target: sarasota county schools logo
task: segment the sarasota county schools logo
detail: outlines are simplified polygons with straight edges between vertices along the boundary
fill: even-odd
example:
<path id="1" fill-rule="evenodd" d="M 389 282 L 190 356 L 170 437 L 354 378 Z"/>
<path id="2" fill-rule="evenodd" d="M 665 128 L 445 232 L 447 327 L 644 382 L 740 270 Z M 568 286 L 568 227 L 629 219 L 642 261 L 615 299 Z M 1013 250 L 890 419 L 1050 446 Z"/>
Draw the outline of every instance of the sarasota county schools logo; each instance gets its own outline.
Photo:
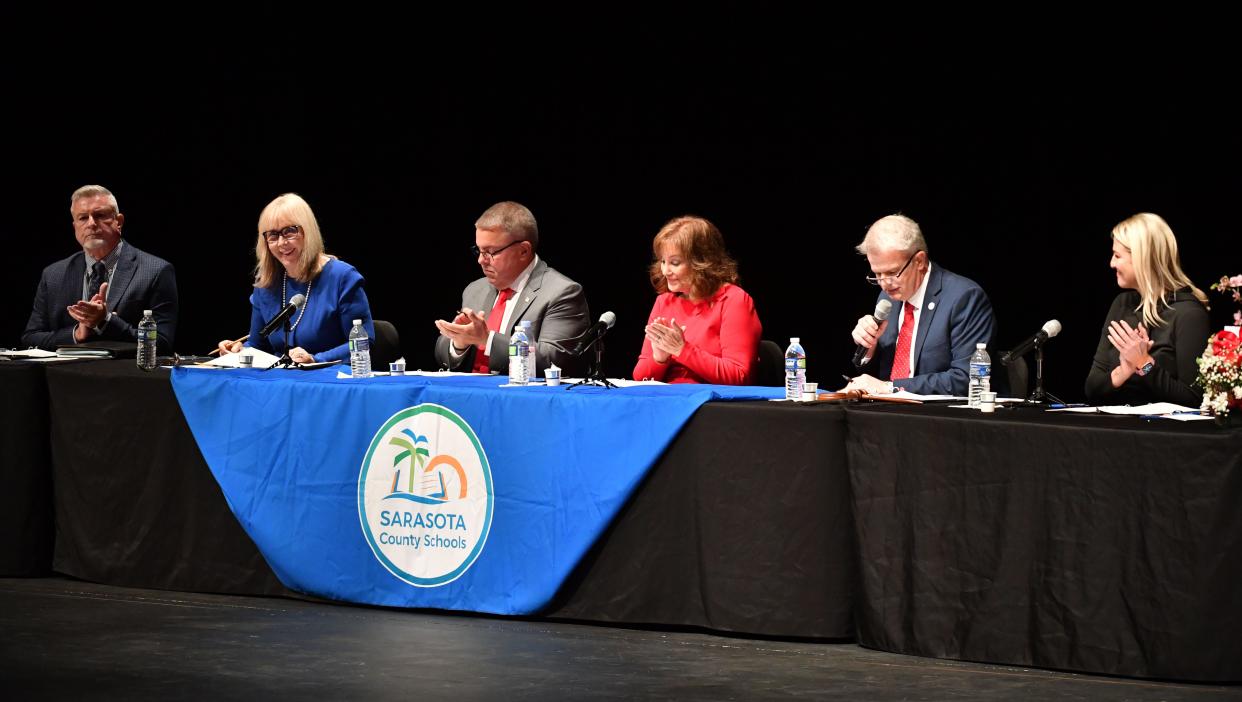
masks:
<path id="1" fill-rule="evenodd" d="M 452 410 L 436 404 L 423 404 L 398 411 L 379 429 L 366 452 L 358 481 L 358 505 L 362 531 L 377 559 L 396 577 L 418 587 L 435 587 L 454 581 L 470 568 L 486 544 L 493 512 L 493 484 L 488 460 L 476 434 L 464 420 Z"/>

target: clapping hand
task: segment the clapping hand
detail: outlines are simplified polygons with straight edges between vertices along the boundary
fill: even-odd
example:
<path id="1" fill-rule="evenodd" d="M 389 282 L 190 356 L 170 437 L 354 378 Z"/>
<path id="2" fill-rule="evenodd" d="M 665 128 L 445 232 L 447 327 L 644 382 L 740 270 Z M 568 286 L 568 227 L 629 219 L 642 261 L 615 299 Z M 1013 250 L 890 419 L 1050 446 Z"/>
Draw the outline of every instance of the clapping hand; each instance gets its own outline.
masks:
<path id="1" fill-rule="evenodd" d="M 685 327 L 677 325 L 675 319 L 667 319 L 663 317 L 658 317 L 645 327 L 645 336 L 652 344 L 653 359 L 659 363 L 666 363 L 671 356 L 678 355 L 684 350 L 685 342 L 684 333 Z"/>
<path id="2" fill-rule="evenodd" d="M 1122 373 L 1127 377 L 1143 366 L 1152 361 L 1150 351 L 1154 343 L 1148 336 L 1147 330 L 1140 324 L 1133 328 L 1123 320 L 1110 321 L 1108 335 L 1109 341 L 1118 351 Z"/>
<path id="3" fill-rule="evenodd" d="M 107 317 L 106 297 L 109 284 L 105 282 L 101 285 L 99 290 L 89 301 L 81 300 L 67 307 L 68 314 L 78 323 L 74 330 L 74 339 L 78 342 L 83 342 L 89 337 L 93 329 L 99 326 Z"/>

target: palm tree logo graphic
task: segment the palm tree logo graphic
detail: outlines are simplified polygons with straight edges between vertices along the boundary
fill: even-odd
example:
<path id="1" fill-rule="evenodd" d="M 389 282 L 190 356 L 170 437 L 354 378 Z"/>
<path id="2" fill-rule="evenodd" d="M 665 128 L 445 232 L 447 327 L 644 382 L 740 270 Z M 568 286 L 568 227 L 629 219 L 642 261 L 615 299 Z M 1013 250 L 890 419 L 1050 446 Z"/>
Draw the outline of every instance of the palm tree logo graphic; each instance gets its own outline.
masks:
<path id="1" fill-rule="evenodd" d="M 415 434 L 410 428 L 404 428 L 388 443 L 401 449 L 393 458 L 394 473 L 390 493 L 384 499 L 403 499 L 421 503 L 435 505 L 466 498 L 468 489 L 466 474 L 460 462 L 449 454 L 431 455 L 428 438 L 424 435 Z M 407 483 L 402 491 L 400 465 L 408 459 L 409 465 Z M 455 495 L 450 495 L 450 488 L 455 476 L 458 489 Z"/>

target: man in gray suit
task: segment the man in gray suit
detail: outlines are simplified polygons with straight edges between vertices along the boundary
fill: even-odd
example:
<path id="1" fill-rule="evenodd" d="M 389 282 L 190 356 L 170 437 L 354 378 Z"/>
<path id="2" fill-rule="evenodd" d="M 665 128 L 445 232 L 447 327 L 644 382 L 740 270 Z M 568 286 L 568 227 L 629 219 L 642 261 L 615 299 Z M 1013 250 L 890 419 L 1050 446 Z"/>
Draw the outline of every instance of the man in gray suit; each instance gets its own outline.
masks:
<path id="1" fill-rule="evenodd" d="M 52 350 L 62 346 L 101 340 L 136 342 L 136 328 L 145 310 L 152 310 L 159 333 L 158 348 L 161 353 L 172 353 L 177 318 L 178 298 L 174 269 L 168 262 L 144 252 L 121 239 L 121 232 L 125 219 L 113 194 L 101 185 L 86 185 L 74 192 L 71 198 L 71 212 L 76 237 L 83 250 L 45 268 L 37 289 L 30 318 L 21 338 L 24 345 Z"/>
<path id="2" fill-rule="evenodd" d="M 523 320 L 531 321 L 531 342 L 536 345 L 536 365 L 540 372 L 553 363 L 562 368 L 566 377 L 585 373 L 584 360 L 567 353 L 556 343 L 579 336 L 589 327 L 588 305 L 581 286 L 550 267 L 537 256 L 538 230 L 534 216 L 527 208 L 515 202 L 501 202 L 489 208 L 475 223 L 475 253 L 484 276 L 470 284 L 464 291 L 461 311 L 452 322 L 437 319 L 436 324 L 441 333 L 435 349 L 436 359 L 443 368 L 467 372 L 507 372 L 509 339 L 515 327 Z"/>

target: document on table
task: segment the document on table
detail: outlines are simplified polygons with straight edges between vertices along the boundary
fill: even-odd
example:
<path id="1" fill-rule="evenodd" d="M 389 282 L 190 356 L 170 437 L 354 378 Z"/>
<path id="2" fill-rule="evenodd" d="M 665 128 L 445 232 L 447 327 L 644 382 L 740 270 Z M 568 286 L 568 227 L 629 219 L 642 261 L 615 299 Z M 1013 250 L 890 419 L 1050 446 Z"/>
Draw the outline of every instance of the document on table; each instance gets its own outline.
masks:
<path id="1" fill-rule="evenodd" d="M 240 368 L 240 356 L 245 355 L 252 356 L 252 368 L 264 369 L 269 367 L 278 361 L 278 357 L 259 349 L 251 348 L 244 348 L 242 352 L 224 354 L 212 361 L 194 366 L 183 366 L 195 368 Z"/>
<path id="2" fill-rule="evenodd" d="M 1212 418 L 1196 408 L 1188 407 L 1165 402 L 1159 402 L 1135 406 L 1124 405 L 1120 406 L 1070 407 L 1046 410 L 1052 412 L 1098 413 L 1104 414 L 1137 416 L 1151 418 L 1155 417 L 1180 421 L 1192 421 Z"/>

